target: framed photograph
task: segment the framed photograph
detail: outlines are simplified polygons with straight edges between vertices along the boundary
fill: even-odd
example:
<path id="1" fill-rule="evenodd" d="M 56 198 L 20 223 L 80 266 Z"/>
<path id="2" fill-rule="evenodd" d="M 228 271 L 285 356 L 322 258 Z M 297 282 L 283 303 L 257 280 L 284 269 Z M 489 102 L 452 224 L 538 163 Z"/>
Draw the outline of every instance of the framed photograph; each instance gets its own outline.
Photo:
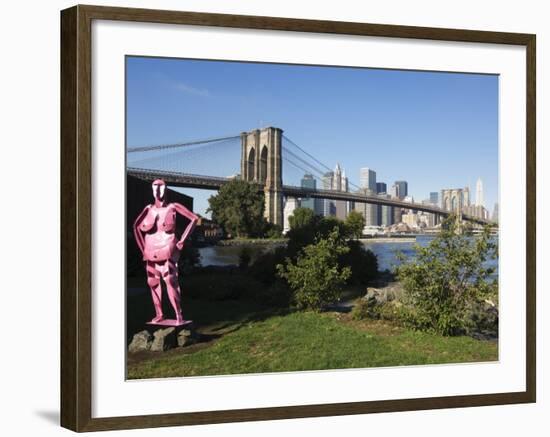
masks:
<path id="1" fill-rule="evenodd" d="M 356 414 L 536 402 L 535 299 L 535 35 L 483 31 L 88 6 L 77 6 L 61 11 L 61 425 L 73 431 L 89 431 Z"/>

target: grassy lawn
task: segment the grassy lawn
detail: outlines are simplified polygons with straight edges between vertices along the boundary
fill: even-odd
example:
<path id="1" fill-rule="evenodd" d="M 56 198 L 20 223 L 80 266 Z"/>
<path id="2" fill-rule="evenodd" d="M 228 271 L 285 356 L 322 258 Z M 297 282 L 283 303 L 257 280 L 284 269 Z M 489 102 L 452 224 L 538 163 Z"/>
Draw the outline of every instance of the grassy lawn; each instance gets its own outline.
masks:
<path id="1" fill-rule="evenodd" d="M 407 330 L 382 321 L 352 321 L 348 314 L 336 313 L 292 312 L 286 313 L 274 310 L 256 311 L 245 303 L 236 301 L 210 302 L 189 299 L 185 304 L 195 320 L 207 319 L 198 328 L 208 341 L 191 346 L 160 353 L 146 352 L 128 355 L 128 379 L 144 378 L 235 374 L 390 366 L 493 361 L 498 359 L 497 342 L 481 341 L 468 337 L 445 337 Z"/>

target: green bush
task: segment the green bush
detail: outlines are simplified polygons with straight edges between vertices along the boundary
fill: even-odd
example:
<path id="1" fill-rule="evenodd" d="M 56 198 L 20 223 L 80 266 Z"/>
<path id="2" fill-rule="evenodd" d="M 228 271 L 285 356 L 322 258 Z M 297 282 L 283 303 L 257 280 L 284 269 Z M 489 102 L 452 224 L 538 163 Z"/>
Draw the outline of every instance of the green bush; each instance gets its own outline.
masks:
<path id="1" fill-rule="evenodd" d="M 346 243 L 349 249 L 350 250 L 343 254 L 339 258 L 339 262 L 341 266 L 348 266 L 351 270 L 351 274 L 347 282 L 357 284 L 366 284 L 376 278 L 378 274 L 378 261 L 376 255 L 371 250 L 365 249 L 362 243 L 356 240 L 350 240 Z"/>
<path id="2" fill-rule="evenodd" d="M 277 265 L 283 263 L 286 257 L 286 247 L 278 247 L 273 250 L 269 250 L 258 256 L 252 265 L 250 271 L 251 275 L 257 280 L 262 282 L 264 284 L 272 284 L 277 278 Z"/>
<path id="3" fill-rule="evenodd" d="M 490 230 L 487 226 L 481 235 L 473 237 L 461 233 L 454 217 L 450 217 L 443 224 L 441 233 L 425 247 L 414 245 L 415 254 L 407 261 L 402 257 L 404 263 L 397 268 L 397 276 L 404 286 L 407 308 L 404 313 L 407 324 L 418 329 L 430 331 L 445 335 L 459 335 L 467 332 L 470 326 L 469 308 L 478 304 L 488 298 L 494 298 L 497 292 L 497 283 L 491 277 L 495 269 L 485 267 L 486 261 L 496 259 L 498 250 L 497 244 L 490 234 Z"/>
<path id="4" fill-rule="evenodd" d="M 264 231 L 264 235 L 266 238 L 273 239 L 278 239 L 282 238 L 282 227 L 279 225 L 274 224 L 270 223 L 267 223 L 266 229 Z"/>
<path id="5" fill-rule="evenodd" d="M 404 307 L 398 302 L 394 301 L 390 301 L 377 305 L 375 310 L 378 318 L 382 320 L 385 320 L 397 322 L 402 322 L 404 315 Z"/>
<path id="6" fill-rule="evenodd" d="M 339 231 L 336 227 L 327 238 L 319 238 L 315 244 L 311 244 L 303 248 L 295 261 L 287 258 L 284 264 L 279 264 L 277 268 L 279 276 L 286 280 L 293 292 L 293 300 L 298 308 L 305 309 L 320 310 L 326 305 L 340 299 L 342 286 L 351 274 L 350 267 L 339 267 L 338 258 L 349 250 L 340 237 Z"/>
<path id="7" fill-rule="evenodd" d="M 354 320 L 363 320 L 368 318 L 372 318 L 372 305 L 366 298 L 360 298 L 357 302 L 353 307 L 351 313 L 351 318 Z"/>
<path id="8" fill-rule="evenodd" d="M 359 299 L 352 309 L 351 314 L 353 320 L 376 319 L 387 320 L 397 322 L 401 322 L 403 317 L 403 306 L 398 302 L 390 301 L 382 303 L 377 302 L 375 298 L 370 298 L 364 297 Z"/>

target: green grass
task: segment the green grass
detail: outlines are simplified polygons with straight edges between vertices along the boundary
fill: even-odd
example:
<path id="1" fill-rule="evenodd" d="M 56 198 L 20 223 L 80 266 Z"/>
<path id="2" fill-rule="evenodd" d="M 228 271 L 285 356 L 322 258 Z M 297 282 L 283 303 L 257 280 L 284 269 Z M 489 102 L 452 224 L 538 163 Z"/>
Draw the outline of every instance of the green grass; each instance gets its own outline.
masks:
<path id="1" fill-rule="evenodd" d="M 480 341 L 469 337 L 444 337 L 400 328 L 384 322 L 376 321 L 354 322 L 348 315 L 335 313 L 296 312 L 284 314 L 257 313 L 255 317 L 236 317 L 245 314 L 237 303 L 223 302 L 228 314 L 225 321 L 216 326 L 203 327 L 210 332 L 220 332 L 219 338 L 206 343 L 162 353 L 146 353 L 128 360 L 128 379 L 166 377 L 235 374 L 372 367 L 491 361 L 498 360 L 497 342 Z M 190 307 L 200 308 L 199 301 Z"/>

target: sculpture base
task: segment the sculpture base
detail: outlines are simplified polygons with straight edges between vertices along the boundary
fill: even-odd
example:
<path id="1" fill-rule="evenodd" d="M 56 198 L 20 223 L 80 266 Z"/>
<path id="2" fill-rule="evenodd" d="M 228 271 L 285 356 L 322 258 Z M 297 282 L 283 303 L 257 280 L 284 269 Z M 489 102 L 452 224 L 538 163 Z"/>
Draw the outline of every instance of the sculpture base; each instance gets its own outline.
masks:
<path id="1" fill-rule="evenodd" d="M 156 322 L 146 322 L 147 325 L 156 326 L 177 327 L 192 324 L 192 320 L 182 320 L 182 321 L 178 323 L 179 322 L 175 319 L 163 319 L 163 320 Z"/>
<path id="2" fill-rule="evenodd" d="M 129 352 L 150 351 L 163 351 L 177 347 L 184 347 L 196 343 L 200 337 L 195 328 L 191 320 L 186 320 L 180 323 L 173 319 L 166 319 L 161 321 L 153 323 L 150 322 L 145 325 L 145 329 L 135 334 L 128 348 Z"/>

